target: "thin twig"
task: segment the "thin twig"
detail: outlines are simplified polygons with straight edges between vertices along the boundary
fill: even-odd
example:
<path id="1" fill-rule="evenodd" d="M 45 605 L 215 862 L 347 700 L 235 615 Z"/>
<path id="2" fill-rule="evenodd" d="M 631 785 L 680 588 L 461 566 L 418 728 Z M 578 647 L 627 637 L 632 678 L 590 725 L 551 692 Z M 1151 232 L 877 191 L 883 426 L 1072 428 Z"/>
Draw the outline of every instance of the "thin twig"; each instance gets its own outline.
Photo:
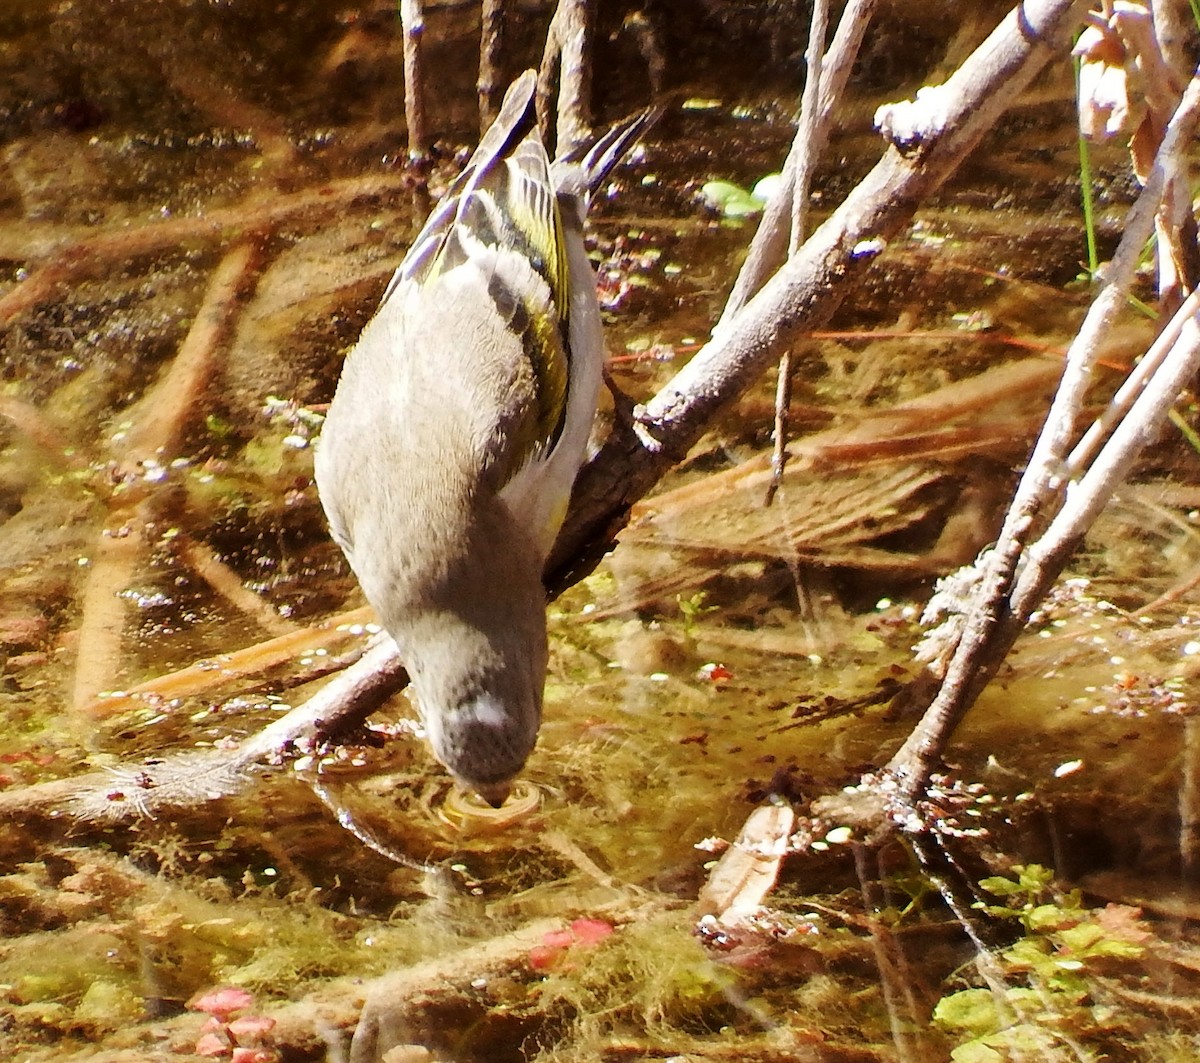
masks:
<path id="1" fill-rule="evenodd" d="M 796 255 L 806 236 L 809 193 L 817 155 L 825 139 L 822 118 L 829 116 L 817 114 L 822 84 L 822 66 L 828 14 L 828 0 L 814 0 L 806 57 L 807 71 L 799 124 L 794 144 L 803 146 L 798 158 L 792 190 L 792 209 L 788 257 Z M 775 402 L 774 437 L 772 464 L 773 476 L 765 498 L 765 504 L 770 505 L 781 484 L 787 458 L 788 415 L 791 399 L 793 352 L 789 349 L 782 354 L 779 363 Z"/>
<path id="2" fill-rule="evenodd" d="M 753 239 L 745 262 L 734 285 L 720 320 L 713 330 L 714 337 L 730 324 L 735 316 L 786 258 L 790 235 L 789 217 L 795 195 L 796 181 L 803 156 L 818 157 L 831 127 L 833 111 L 845 87 L 877 0 L 850 0 L 844 11 L 827 54 L 822 63 L 819 104 L 814 110 L 816 121 L 812 132 L 816 139 L 810 144 L 799 129 L 784 165 L 779 189 L 767 207 Z"/>
<path id="3" fill-rule="evenodd" d="M 425 109 L 422 46 L 425 27 L 421 0 L 400 0 L 400 16 L 403 29 L 404 80 L 405 90 L 405 113 L 408 141 L 408 158 L 415 161 L 427 158 L 428 148 Z"/>
<path id="4" fill-rule="evenodd" d="M 1042 537 L 1029 549 L 1012 596 L 1013 616 L 1027 619 L 1117 489 L 1127 477 L 1142 450 L 1157 438 L 1175 402 L 1200 370 L 1200 311 L 1185 304 L 1175 316 L 1183 319 L 1177 339 L 1156 372 L 1080 481 L 1068 492 L 1064 504 Z M 1200 91 L 1192 105 L 1197 108 L 1193 123 L 1200 119 Z"/>
<path id="5" fill-rule="evenodd" d="M 500 70 L 504 23 L 504 0 L 482 0 L 479 74 L 477 82 L 481 135 L 495 118 L 498 112 L 499 96 L 502 88 Z"/>
<path id="6" fill-rule="evenodd" d="M 792 216 L 788 252 L 789 257 L 795 255 L 806 238 L 810 187 L 821 148 L 828 138 L 827 127 L 837 97 L 830 95 L 828 111 L 822 105 L 823 63 L 828 16 L 828 0 L 814 0 L 806 58 L 808 68 L 802 102 L 801 118 L 797 132 L 803 140 L 804 148 L 800 155 L 792 197 Z"/>

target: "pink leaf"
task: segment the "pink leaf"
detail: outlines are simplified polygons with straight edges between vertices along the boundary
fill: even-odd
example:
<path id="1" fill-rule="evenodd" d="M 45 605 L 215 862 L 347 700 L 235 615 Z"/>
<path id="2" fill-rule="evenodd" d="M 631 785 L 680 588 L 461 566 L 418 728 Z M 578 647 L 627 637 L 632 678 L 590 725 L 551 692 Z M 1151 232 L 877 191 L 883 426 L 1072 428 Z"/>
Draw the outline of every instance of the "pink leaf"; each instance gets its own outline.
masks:
<path id="1" fill-rule="evenodd" d="M 193 1050 L 196 1055 L 211 1058 L 226 1057 L 230 1055 L 231 1049 L 227 1039 L 216 1033 L 205 1033 L 197 1040 Z"/>
<path id="2" fill-rule="evenodd" d="M 563 949 L 568 947 L 574 943 L 576 939 L 573 933 L 569 930 L 564 929 L 560 930 L 550 931 L 543 935 L 543 944 L 547 947 L 553 949 Z"/>
<path id="3" fill-rule="evenodd" d="M 529 965 L 535 970 L 548 970 L 552 968 L 563 953 L 563 948 L 543 945 L 532 947 L 529 952 Z"/>
<path id="4" fill-rule="evenodd" d="M 235 1012 L 250 1006 L 254 1000 L 253 995 L 246 990 L 234 987 L 218 987 L 193 997 L 187 1004 L 188 1009 L 208 1013 L 222 1019 L 226 1019 Z"/>
<path id="5" fill-rule="evenodd" d="M 613 933 L 614 927 L 609 923 L 603 920 L 587 918 L 578 918 L 571 923 L 571 930 L 579 944 L 593 945 L 598 943 Z"/>
<path id="6" fill-rule="evenodd" d="M 276 1020 L 266 1016 L 254 1015 L 234 1019 L 228 1025 L 229 1032 L 236 1038 L 248 1037 L 252 1039 L 260 1039 L 276 1026 Z"/>

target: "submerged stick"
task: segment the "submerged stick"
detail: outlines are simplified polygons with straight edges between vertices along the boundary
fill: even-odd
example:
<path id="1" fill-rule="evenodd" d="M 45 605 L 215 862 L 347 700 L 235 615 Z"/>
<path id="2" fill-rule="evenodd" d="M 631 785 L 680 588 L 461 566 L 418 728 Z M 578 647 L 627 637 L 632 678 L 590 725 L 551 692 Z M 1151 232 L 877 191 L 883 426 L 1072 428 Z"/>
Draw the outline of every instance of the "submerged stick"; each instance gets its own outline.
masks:
<path id="1" fill-rule="evenodd" d="M 133 582 L 146 546 L 145 535 L 152 511 L 145 499 L 140 505 L 124 512 L 124 518 L 103 527 L 98 534 L 79 598 L 81 611 L 76 659 L 72 683 L 71 709 L 75 713 L 91 716 L 99 693 L 112 686 L 119 671 L 127 607 L 121 595 Z"/>
<path id="2" fill-rule="evenodd" d="M 138 483 L 148 465 L 174 448 L 212 369 L 216 349 L 226 333 L 239 291 L 251 268 L 255 255 L 252 244 L 242 243 L 227 254 L 213 274 L 197 315 L 175 358 L 159 380 L 127 414 L 134 424 L 121 441 L 125 454 L 118 464 L 118 476 L 128 485 Z M 152 496 L 136 497 L 132 504 L 118 500 L 110 524 L 101 530 L 82 595 L 82 612 L 72 702 L 75 712 L 88 711 L 101 691 L 111 687 L 118 670 L 127 605 L 121 595 L 130 585 L 146 546 L 146 532 L 156 513 Z"/>
<path id="3" fill-rule="evenodd" d="M 305 212 L 314 211 L 324 214 L 346 209 L 348 204 L 359 198 L 393 194 L 406 188 L 410 180 L 406 176 L 374 175 L 336 180 L 286 196 L 273 192 L 250 198 L 235 207 L 214 209 L 203 215 L 176 217 L 136 227 L 116 225 L 97 231 L 81 228 L 52 242 L 49 250 L 29 257 L 42 259 L 27 277 L 0 298 L 0 327 L 6 326 L 22 313 L 54 298 L 59 287 L 105 270 L 114 262 L 125 264 L 135 257 L 165 253 L 193 241 L 217 241 L 269 228 Z"/>
<path id="4" fill-rule="evenodd" d="M 176 355 L 158 380 L 123 417 L 134 425 L 119 441 L 123 454 L 119 463 L 119 474 L 126 478 L 141 478 L 146 463 L 169 457 L 177 446 L 193 410 L 203 396 L 213 373 L 217 350 L 228 332 L 242 291 L 256 267 L 257 251 L 253 242 L 243 242 L 228 251 L 212 274 L 199 309 Z"/>
<path id="5" fill-rule="evenodd" d="M 234 652 L 200 660 L 184 668 L 97 699 L 88 706 L 88 711 L 99 716 L 109 716 L 147 706 L 159 706 L 184 698 L 203 694 L 219 684 L 255 675 L 323 649 L 340 640 L 361 634 L 360 627 L 373 621 L 376 614 L 368 605 L 339 615 L 311 627 L 296 630 Z"/>
<path id="6" fill-rule="evenodd" d="M 112 822 L 154 815 L 164 809 L 192 806 L 236 793 L 257 778 L 263 765 L 280 763 L 297 743 L 318 741 L 359 724 L 381 707 L 407 679 L 390 639 L 381 638 L 354 663 L 314 695 L 278 720 L 245 739 L 232 749 L 206 749 L 153 758 L 153 762 L 125 764 L 106 771 L 0 791 L 0 817 L 58 816 L 64 813 L 85 820 Z"/>

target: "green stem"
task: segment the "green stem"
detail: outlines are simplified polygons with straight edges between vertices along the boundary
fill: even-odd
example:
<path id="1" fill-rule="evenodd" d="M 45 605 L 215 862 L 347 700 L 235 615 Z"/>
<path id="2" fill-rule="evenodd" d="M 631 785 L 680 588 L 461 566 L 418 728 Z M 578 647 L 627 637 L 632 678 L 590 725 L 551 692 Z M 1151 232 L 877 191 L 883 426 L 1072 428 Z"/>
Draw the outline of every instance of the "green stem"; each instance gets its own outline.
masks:
<path id="1" fill-rule="evenodd" d="M 1078 138 L 1080 167 L 1081 195 L 1087 247 L 1087 260 L 1089 275 L 1094 277 L 1099 266 L 1096 239 L 1093 189 L 1090 162 L 1090 148 L 1086 138 L 1081 133 Z M 1078 84 L 1079 59 L 1075 58 L 1077 90 Z M 1191 0 L 1192 3 L 1200 3 L 1200 0 Z"/>

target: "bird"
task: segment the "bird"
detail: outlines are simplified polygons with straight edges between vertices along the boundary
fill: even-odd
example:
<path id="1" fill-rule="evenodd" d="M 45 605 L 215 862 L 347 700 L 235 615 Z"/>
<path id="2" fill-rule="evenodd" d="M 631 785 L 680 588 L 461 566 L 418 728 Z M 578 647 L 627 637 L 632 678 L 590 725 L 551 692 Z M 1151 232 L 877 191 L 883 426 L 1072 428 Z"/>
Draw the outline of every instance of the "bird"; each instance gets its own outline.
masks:
<path id="1" fill-rule="evenodd" d="M 379 307 L 346 359 L 316 447 L 315 479 L 330 531 L 404 661 L 423 727 L 435 757 L 461 786 L 500 808 L 534 747 L 540 729 L 548 654 L 543 568 L 565 516 L 573 482 L 586 454 L 602 379 L 604 346 L 595 277 L 584 246 L 583 228 L 590 196 L 650 120 L 650 111 L 615 126 L 579 159 L 550 160 L 536 125 L 536 73 L 529 69 L 512 82 L 492 125 L 430 216 L 390 281 Z"/>

